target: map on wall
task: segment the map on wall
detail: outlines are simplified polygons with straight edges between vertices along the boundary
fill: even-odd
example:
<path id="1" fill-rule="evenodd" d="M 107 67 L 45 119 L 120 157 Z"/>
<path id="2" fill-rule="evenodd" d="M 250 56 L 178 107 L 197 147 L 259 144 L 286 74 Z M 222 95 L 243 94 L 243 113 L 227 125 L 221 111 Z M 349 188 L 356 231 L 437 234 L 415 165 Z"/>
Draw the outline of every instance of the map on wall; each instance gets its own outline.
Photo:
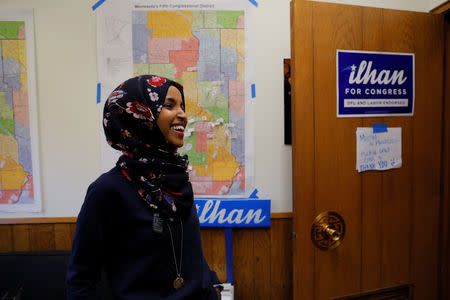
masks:
<path id="1" fill-rule="evenodd" d="M 193 2 L 177 4 L 174 0 L 171 4 L 141 1 L 128 6 L 128 16 L 122 8 L 104 7 L 99 15 L 99 65 L 101 81 L 112 88 L 121 82 L 111 83 L 122 75 L 122 81 L 132 76 L 147 74 L 156 74 L 175 80 L 184 86 L 184 90 L 188 123 L 185 133 L 184 147 L 180 148 L 180 154 L 188 154 L 190 178 L 196 196 L 248 196 L 253 181 L 252 138 L 249 122 L 251 117 L 251 103 L 249 89 L 248 58 L 246 54 L 249 45 L 247 27 L 248 13 L 242 3 L 232 8 L 224 1 L 206 5 Z M 131 74 L 127 76 L 125 72 L 127 64 L 131 66 Z M 126 40 L 130 32 L 131 37 L 130 41 Z M 132 51 L 128 57 L 125 51 Z M 105 90 L 106 95 L 112 90 Z M 109 162 L 111 166 L 116 162 Z"/>
<path id="2" fill-rule="evenodd" d="M 244 11 L 132 11 L 132 22 L 133 62 L 135 75 L 148 74 L 158 74 L 175 80 L 184 86 L 187 115 L 189 119 L 184 146 L 179 150 L 183 154 L 187 154 L 190 162 L 190 178 L 196 195 L 244 194 L 245 188 L 245 99 L 244 79 L 245 65 Z"/>
<path id="3" fill-rule="evenodd" d="M 29 54 L 33 53 L 27 48 L 35 46 L 33 40 L 29 34 L 33 32 L 26 27 L 32 25 L 32 10 L 11 10 L 9 13 L 3 10 L 0 16 L 0 211 L 41 211 L 41 204 L 38 192 L 39 188 L 35 189 L 38 172 L 37 163 L 33 164 L 33 160 L 37 160 L 34 144 L 31 137 L 36 131 L 35 116 L 29 113 L 35 110 L 30 101 L 35 98 L 30 96 L 34 91 L 33 80 L 30 85 L 30 77 L 33 70 L 30 66 Z"/>

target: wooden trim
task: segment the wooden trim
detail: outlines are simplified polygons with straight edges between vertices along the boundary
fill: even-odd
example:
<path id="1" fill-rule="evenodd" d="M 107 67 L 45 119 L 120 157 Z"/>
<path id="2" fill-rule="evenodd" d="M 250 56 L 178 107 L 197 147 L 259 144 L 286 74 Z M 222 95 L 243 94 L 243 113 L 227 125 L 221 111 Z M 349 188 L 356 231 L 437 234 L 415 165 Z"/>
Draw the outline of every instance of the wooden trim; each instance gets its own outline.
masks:
<path id="1" fill-rule="evenodd" d="M 72 223 L 76 223 L 77 217 L 44 217 L 42 218 L 0 218 L 0 224 L 57 224 Z M 279 212 L 271 214 L 271 219 L 293 219 L 293 212 Z"/>
<path id="2" fill-rule="evenodd" d="M 439 14 L 447 13 L 446 12 L 450 10 L 450 0 L 447 1 L 436 7 L 429 11 L 432 13 Z"/>
<path id="3" fill-rule="evenodd" d="M 349 295 L 341 297 L 334 297 L 329 300 L 345 300 L 366 299 L 393 299 L 399 297 L 398 299 L 404 299 L 403 297 L 405 296 L 409 297 L 405 299 L 414 299 L 413 298 L 414 284 L 406 284 L 397 286 L 368 291 L 360 293 L 356 293 Z"/>
<path id="4" fill-rule="evenodd" d="M 271 219 L 292 219 L 293 217 L 293 213 L 291 212 L 279 212 L 277 213 L 271 213 Z"/>
<path id="5" fill-rule="evenodd" d="M 450 14 L 448 14 L 445 19 L 444 25 L 445 37 L 444 76 L 443 121 L 443 134 L 442 138 L 443 144 L 442 146 L 441 191 L 442 196 L 440 206 L 440 238 L 439 242 L 440 256 L 440 260 L 439 264 L 441 267 L 439 277 L 439 299 L 450 299 L 450 291 L 449 287 L 450 279 L 450 202 L 450 131 L 450 47 Z"/>
<path id="6" fill-rule="evenodd" d="M 72 223 L 76 223 L 76 217 L 43 217 L 41 218 L 0 218 L 0 224 L 45 224 Z"/>

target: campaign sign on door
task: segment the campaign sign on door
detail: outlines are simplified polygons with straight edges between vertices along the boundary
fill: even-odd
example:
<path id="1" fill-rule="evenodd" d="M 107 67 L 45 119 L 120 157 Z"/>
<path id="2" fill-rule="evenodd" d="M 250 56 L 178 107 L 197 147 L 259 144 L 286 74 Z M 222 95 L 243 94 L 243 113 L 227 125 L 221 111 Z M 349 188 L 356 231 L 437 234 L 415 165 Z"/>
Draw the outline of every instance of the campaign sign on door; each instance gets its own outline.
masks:
<path id="1" fill-rule="evenodd" d="M 337 50 L 336 62 L 337 68 L 337 117 L 363 117 L 386 116 L 412 116 L 414 109 L 414 54 L 410 53 L 391 53 L 359 51 Z"/>

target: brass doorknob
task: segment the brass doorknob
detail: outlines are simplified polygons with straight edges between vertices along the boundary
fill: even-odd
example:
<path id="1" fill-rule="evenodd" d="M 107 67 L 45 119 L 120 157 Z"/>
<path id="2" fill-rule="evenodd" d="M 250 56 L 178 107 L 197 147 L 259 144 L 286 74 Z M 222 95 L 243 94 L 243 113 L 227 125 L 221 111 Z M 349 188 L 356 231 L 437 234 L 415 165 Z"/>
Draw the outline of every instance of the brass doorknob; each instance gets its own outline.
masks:
<path id="1" fill-rule="evenodd" d="M 330 250 L 335 248 L 340 245 L 344 238 L 345 232 L 345 223 L 342 217 L 338 213 L 331 211 L 326 211 L 328 212 L 323 212 L 316 217 L 312 225 L 311 232 L 311 239 L 313 243 L 318 249 L 323 250 Z"/>

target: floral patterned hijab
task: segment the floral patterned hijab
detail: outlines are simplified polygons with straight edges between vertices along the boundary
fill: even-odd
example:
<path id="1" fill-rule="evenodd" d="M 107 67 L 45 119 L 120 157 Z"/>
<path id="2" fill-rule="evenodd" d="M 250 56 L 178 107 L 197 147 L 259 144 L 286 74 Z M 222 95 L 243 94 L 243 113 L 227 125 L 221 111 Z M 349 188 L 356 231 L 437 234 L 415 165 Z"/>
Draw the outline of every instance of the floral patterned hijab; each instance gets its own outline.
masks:
<path id="1" fill-rule="evenodd" d="M 105 103 L 103 125 L 107 141 L 113 148 L 122 151 L 123 155 L 119 158 L 117 165 L 126 178 L 131 182 L 143 200 L 154 210 L 160 213 L 164 217 L 182 216 L 188 213 L 193 204 L 193 192 L 187 171 L 188 161 L 187 156 L 180 156 L 165 139 L 156 122 L 170 86 L 174 86 L 180 91 L 184 108 L 184 99 L 183 88 L 180 84 L 163 77 L 152 75 L 146 75 L 129 79 L 118 86 L 110 95 Z"/>

